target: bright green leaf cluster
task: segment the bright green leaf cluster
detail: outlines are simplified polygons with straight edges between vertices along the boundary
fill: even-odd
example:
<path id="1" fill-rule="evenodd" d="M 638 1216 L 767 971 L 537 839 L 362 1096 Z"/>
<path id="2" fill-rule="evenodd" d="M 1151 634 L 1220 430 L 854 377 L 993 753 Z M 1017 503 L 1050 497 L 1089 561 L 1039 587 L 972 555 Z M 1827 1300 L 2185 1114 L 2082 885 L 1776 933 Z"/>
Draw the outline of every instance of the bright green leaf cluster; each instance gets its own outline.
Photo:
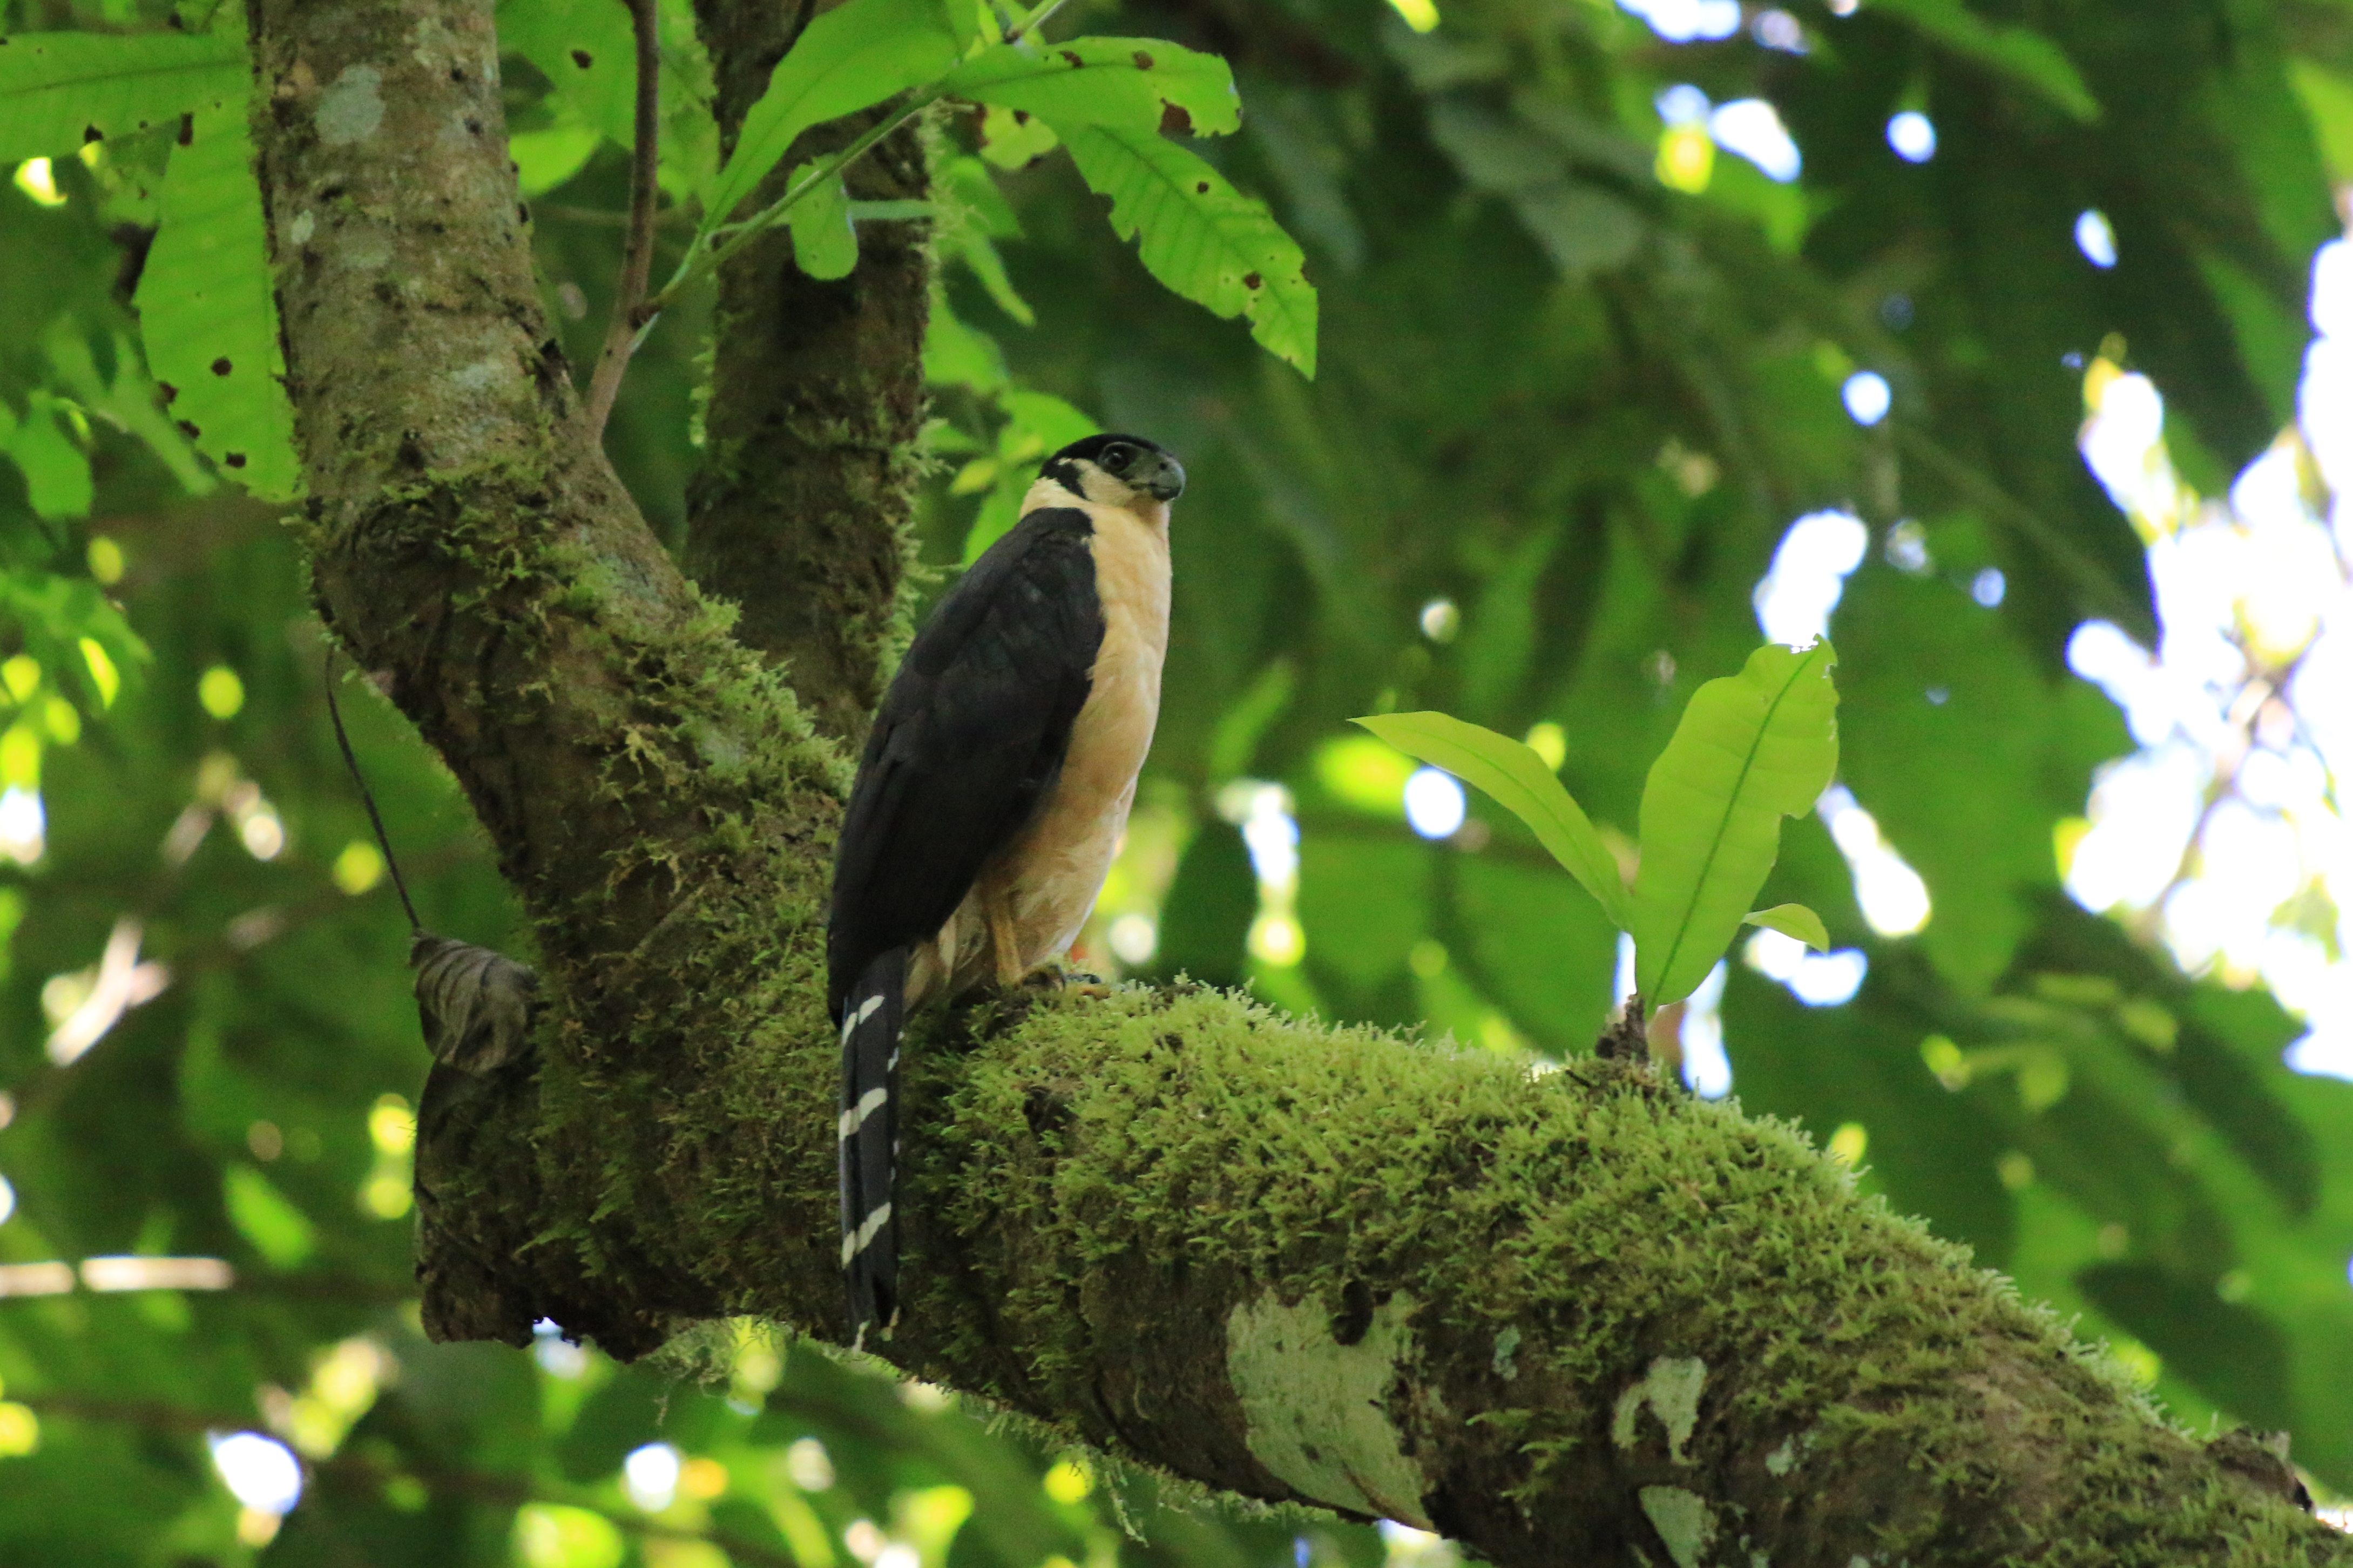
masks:
<path id="1" fill-rule="evenodd" d="M 748 112 L 733 153 L 718 174 L 704 212 L 704 237 L 726 220 L 780 162 L 804 130 L 865 109 L 946 74 L 956 59 L 956 43 L 937 0 L 852 0 L 817 17 L 773 71 L 768 89 Z"/>
<path id="2" fill-rule="evenodd" d="M 1799 904 L 1747 911 L 1777 857 L 1781 817 L 1808 811 L 1836 773 L 1836 691 L 1830 679 L 1835 652 L 1823 641 L 1803 651 L 1768 643 L 1753 653 L 1740 674 L 1707 682 L 1694 695 L 1669 744 L 1652 765 L 1641 806 L 1641 863 L 1630 891 L 1591 820 L 1534 750 L 1520 742 L 1435 711 L 1371 716 L 1354 721 L 1398 749 L 1474 784 L 1525 822 L 1547 849 L 1636 941 L 1638 993 L 1652 1009 L 1683 1000 L 1705 977 L 1745 922 L 1765 926 L 1826 950 L 1829 937 L 1819 917 Z"/>
<path id="3" fill-rule="evenodd" d="M 0 37 L 0 161 L 69 153 L 89 142 L 185 121 L 167 165 L 156 237 L 142 267 L 137 296 L 147 356 L 180 432 L 255 495 L 290 500 L 299 489 L 259 203 L 245 121 L 250 76 L 243 37 L 225 30 L 208 34 L 154 33 L 124 37 L 62 32 Z M 37 400 L 27 417 L 5 434 L 8 450 L 25 475 L 36 512 L 46 518 L 84 515 L 90 505 L 89 463 L 45 402 Z M 207 482 L 185 468 L 185 451 L 135 395 L 111 416 L 142 433 L 197 491 Z M 86 399 L 105 391 L 86 348 L 69 346 L 67 368 Z M 59 405 L 55 412 L 70 421 L 79 416 Z"/>
<path id="4" fill-rule="evenodd" d="M 776 68 L 712 188 L 697 241 L 681 279 L 748 234 L 781 217 L 792 222 L 797 244 L 819 247 L 801 263 L 813 278 L 846 276 L 834 220 L 794 217 L 800 205 L 836 201 L 829 185 L 880 131 L 826 163 L 797 165 L 781 199 L 731 230 L 727 222 L 808 128 L 913 92 L 903 115 L 945 96 L 976 103 L 1016 128 L 1018 147 L 998 150 L 1001 161 L 1018 164 L 1062 142 L 1091 188 L 1112 200 L 1114 230 L 1138 241 L 1145 267 L 1167 288 L 1224 317 L 1244 317 L 1264 348 L 1314 374 L 1317 298 L 1304 278 L 1304 255 L 1260 203 L 1163 133 L 1226 134 L 1240 127 L 1240 105 L 1229 70 L 1221 59 L 1157 39 L 1088 37 L 1046 47 L 1024 35 L 986 45 L 964 28 L 961 6 L 923 0 L 853 0 L 817 19 Z"/>

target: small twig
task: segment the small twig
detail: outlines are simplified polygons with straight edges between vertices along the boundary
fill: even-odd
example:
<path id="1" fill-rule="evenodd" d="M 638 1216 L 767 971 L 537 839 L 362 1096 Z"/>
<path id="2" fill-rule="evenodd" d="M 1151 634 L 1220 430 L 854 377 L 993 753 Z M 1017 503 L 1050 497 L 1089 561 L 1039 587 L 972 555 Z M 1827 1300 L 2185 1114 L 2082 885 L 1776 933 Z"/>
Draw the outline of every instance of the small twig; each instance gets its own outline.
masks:
<path id="1" fill-rule="evenodd" d="M 334 649 L 330 646 L 324 664 L 326 699 L 335 736 L 342 754 L 361 797 L 388 870 L 413 931 L 421 932 L 423 928 L 407 889 L 374 797 L 360 769 L 343 723 L 336 696 L 333 669 Z"/>
<path id="2" fill-rule="evenodd" d="M 591 381 L 586 402 L 586 419 L 591 438 L 599 442 L 630 358 L 656 311 L 642 308 L 649 277 L 658 195 L 659 51 L 655 0 L 623 0 L 630 11 L 635 41 L 636 79 L 634 138 L 628 226 L 607 331 Z"/>

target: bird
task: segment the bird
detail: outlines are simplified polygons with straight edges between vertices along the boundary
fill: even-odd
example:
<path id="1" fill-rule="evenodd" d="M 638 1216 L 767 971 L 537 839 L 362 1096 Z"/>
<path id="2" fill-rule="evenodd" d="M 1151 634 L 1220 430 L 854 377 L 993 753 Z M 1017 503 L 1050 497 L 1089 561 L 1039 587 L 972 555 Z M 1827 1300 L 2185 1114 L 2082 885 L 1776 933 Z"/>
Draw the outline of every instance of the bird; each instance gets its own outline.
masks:
<path id="1" fill-rule="evenodd" d="M 1048 458 L 1024 498 L 1018 522 L 987 549 L 940 601 L 911 644 L 875 713 L 838 837 L 828 930 L 828 1006 L 841 1046 L 839 1152 L 842 1263 L 853 1345 L 878 1325 L 887 1334 L 898 1314 L 898 1238 L 892 1206 L 899 1135 L 900 1035 L 913 1010 L 991 984 L 1006 989 L 1053 969 L 1093 908 L 1124 830 L 1156 721 L 1170 615 L 1169 510 L 1186 487 L 1185 468 L 1170 452 L 1143 437 L 1103 433 L 1071 443 Z"/>

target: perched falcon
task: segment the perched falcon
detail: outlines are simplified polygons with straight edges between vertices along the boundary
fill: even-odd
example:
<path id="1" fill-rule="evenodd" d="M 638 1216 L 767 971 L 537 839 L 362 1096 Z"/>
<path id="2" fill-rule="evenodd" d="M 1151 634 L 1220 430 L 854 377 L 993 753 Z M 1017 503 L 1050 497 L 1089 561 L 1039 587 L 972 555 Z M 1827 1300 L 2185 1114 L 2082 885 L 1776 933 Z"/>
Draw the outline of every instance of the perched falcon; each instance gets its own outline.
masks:
<path id="1" fill-rule="evenodd" d="M 903 1019 L 913 1007 L 990 983 L 1008 987 L 1065 953 L 1094 904 L 1124 827 L 1156 720 L 1170 604 L 1169 510 L 1186 484 L 1180 463 L 1151 440 L 1105 434 L 1071 444 L 1049 459 L 1025 499 L 1022 517 L 943 598 L 908 651 L 877 713 L 839 835 L 828 933 L 829 1006 L 842 1043 L 839 1155 L 843 1261 L 854 1337 L 895 1317 L 898 1256 L 892 1203 L 897 1147 L 898 1049 Z"/>

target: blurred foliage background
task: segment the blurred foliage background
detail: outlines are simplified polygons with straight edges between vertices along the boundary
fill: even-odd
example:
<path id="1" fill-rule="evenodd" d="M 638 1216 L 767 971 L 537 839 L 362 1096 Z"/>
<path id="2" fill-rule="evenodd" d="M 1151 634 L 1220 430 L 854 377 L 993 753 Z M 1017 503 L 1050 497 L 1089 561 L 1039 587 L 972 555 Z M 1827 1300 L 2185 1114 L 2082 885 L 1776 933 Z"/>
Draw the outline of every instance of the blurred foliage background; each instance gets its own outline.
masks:
<path id="1" fill-rule="evenodd" d="M 919 544 L 934 587 L 1005 524 L 1041 452 L 1097 425 L 1151 434 L 1187 462 L 1166 701 L 1140 809 L 1082 956 L 1104 972 L 1245 984 L 1290 1007 L 1552 1057 L 1588 1047 L 1616 992 L 1615 936 L 1514 823 L 1344 724 L 1352 713 L 1435 706 L 1529 740 L 1622 840 L 1647 768 L 1692 689 L 1770 637 L 1835 636 L 1844 697 L 1842 782 L 1791 832 L 1767 895 L 1821 911 L 1839 951 L 1809 958 L 1765 933 L 1659 1031 L 1694 1089 L 1803 1122 L 1885 1195 L 2108 1342 L 2179 1421 L 2285 1429 L 2323 1497 L 2353 1490 L 2353 850 L 2340 808 L 2353 732 L 2353 253 L 2337 244 L 2353 163 L 2353 6 L 2343 0 L 1841 0 L 1775 8 L 1731 0 L 1076 0 L 1059 26 L 1166 37 L 1226 55 L 1242 83 L 1243 133 L 1199 149 L 1300 237 L 1322 300 L 1314 382 L 1155 286 L 1033 128 L 968 113 L 937 119 L 939 289 L 927 360 L 936 396 Z M 426 1064 L 406 992 L 404 924 L 326 722 L 320 636 L 271 488 L 174 427 L 133 307 L 169 132 L 18 163 L 0 202 L 0 1563 L 1006 1568 L 1409 1563 L 1446 1550 L 1410 1532 L 1221 1512 L 757 1325 L 720 1325 L 632 1369 L 549 1337 L 530 1352 L 423 1342 L 410 1279 L 409 1112 Z M 508 105 L 550 307 L 578 364 L 592 358 L 619 245 L 626 88 L 573 53 L 623 23 L 596 0 L 507 0 Z M 353 681 L 343 706 L 428 925 L 522 952 L 529 942 L 450 782 L 390 709 Z M 638 358 L 609 443 L 650 520 L 674 543 L 682 529 L 702 319 L 690 301 Z M 712 153 L 689 12 L 666 3 L 670 261 Z M 156 29 L 156 0 L 9 0 L 7 31 Z"/>

